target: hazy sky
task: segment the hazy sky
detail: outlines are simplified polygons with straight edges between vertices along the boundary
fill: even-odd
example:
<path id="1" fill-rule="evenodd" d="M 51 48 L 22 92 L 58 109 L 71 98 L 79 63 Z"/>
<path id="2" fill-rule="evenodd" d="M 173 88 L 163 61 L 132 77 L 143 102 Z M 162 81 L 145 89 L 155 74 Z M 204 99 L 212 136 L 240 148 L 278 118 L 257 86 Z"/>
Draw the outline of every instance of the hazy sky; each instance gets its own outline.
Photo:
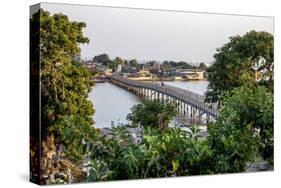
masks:
<path id="1" fill-rule="evenodd" d="M 217 48 L 228 42 L 228 37 L 239 34 L 242 35 L 251 30 L 273 32 L 273 18 L 267 17 L 242 16 L 210 14 L 194 13 L 132 9 L 73 5 L 53 4 L 49 4 L 43 3 L 41 7 L 46 10 L 52 13 L 61 13 L 66 14 L 71 20 L 84 22 L 88 25 L 84 30 L 84 35 L 90 39 L 89 45 L 81 45 L 82 52 L 81 53 L 82 58 L 90 58 L 102 53 L 106 53 L 112 58 L 118 56 L 126 59 L 149 60 L 167 60 L 201 62 L 202 61 L 208 63 L 212 61 Z"/>

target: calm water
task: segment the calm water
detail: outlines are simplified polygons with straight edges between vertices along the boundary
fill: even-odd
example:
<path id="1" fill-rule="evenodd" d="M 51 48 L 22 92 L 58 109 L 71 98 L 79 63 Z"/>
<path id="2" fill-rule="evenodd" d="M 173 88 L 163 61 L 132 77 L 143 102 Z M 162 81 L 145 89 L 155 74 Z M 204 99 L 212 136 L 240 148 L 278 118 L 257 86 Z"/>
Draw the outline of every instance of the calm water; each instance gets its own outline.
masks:
<path id="1" fill-rule="evenodd" d="M 129 113 L 131 108 L 136 104 L 141 102 L 137 96 L 130 93 L 125 90 L 118 87 L 109 83 L 97 83 L 92 89 L 90 94 L 90 98 L 92 99 L 95 111 L 94 118 L 95 123 L 95 127 L 99 128 L 106 127 L 111 127 L 111 121 L 114 121 L 115 125 L 119 123 L 127 123 L 126 118 L 127 114 Z"/>
<path id="2" fill-rule="evenodd" d="M 113 120 L 115 125 L 119 123 L 127 123 L 126 117 L 129 112 L 130 114 L 130 109 L 135 105 L 141 103 L 140 99 L 136 96 L 125 90 L 109 83 L 97 83 L 93 88 L 90 94 L 90 98 L 93 102 L 94 107 L 95 111 L 94 118 L 95 122 L 95 127 L 99 128 L 106 127 L 110 127 Z M 176 81 L 174 82 L 164 82 L 165 84 L 181 88 L 190 90 L 197 93 L 202 94 L 206 91 L 208 85 L 208 81 L 190 81 L 186 82 L 180 81 Z"/>

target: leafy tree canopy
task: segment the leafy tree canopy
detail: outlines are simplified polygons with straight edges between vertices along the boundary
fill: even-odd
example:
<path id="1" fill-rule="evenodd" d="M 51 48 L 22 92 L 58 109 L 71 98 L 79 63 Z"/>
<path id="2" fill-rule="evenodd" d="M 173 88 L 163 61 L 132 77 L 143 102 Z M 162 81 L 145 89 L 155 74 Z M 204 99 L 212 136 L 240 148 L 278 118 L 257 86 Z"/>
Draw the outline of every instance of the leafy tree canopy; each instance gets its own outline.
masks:
<path id="1" fill-rule="evenodd" d="M 119 65 L 121 65 L 125 62 L 124 61 L 121 57 L 117 57 L 113 60 Z"/>
<path id="2" fill-rule="evenodd" d="M 138 124 L 145 127 L 153 127 L 162 130 L 166 129 L 168 126 L 173 117 L 176 115 L 176 111 L 175 104 L 171 103 L 166 103 L 159 100 L 155 100 L 151 101 L 146 101 L 142 104 L 135 105 L 131 110 L 132 111 L 127 117 L 128 120 L 132 121 L 133 124 L 136 125 Z"/>
<path id="3" fill-rule="evenodd" d="M 139 65 L 136 59 L 133 59 L 129 61 L 129 64 L 131 67 L 138 68 L 140 64 Z"/>
<path id="4" fill-rule="evenodd" d="M 198 68 L 202 70 L 206 70 L 207 68 L 206 64 L 202 62 L 200 63 Z"/>
<path id="5" fill-rule="evenodd" d="M 111 61 L 110 57 L 106 54 L 102 54 L 95 56 L 93 59 L 94 62 L 101 63 L 101 64 L 106 66 L 107 64 L 111 62 Z"/>
<path id="6" fill-rule="evenodd" d="M 60 13 L 52 15 L 48 12 L 41 9 L 31 17 L 31 29 L 35 29 L 39 27 L 40 31 L 31 36 L 31 42 L 33 38 L 35 39 L 40 38 L 40 43 L 37 47 L 35 43 L 32 43 L 33 50 L 39 49 L 41 57 L 39 62 L 41 67 L 42 103 L 42 128 L 51 127 L 55 125 L 59 127 L 59 123 L 68 117 L 76 116 L 83 119 L 83 124 L 86 126 L 93 124 L 92 116 L 94 112 L 92 104 L 88 98 L 88 94 L 91 89 L 92 84 L 91 79 L 91 73 L 78 62 L 74 59 L 80 52 L 79 44 L 88 43 L 89 39 L 83 36 L 82 30 L 87 25 L 83 22 L 70 21 L 68 17 Z M 49 128 L 56 132 L 63 129 L 58 127 L 56 128 Z M 60 124 L 61 127 L 64 124 Z"/>
<path id="7" fill-rule="evenodd" d="M 182 61 L 177 62 L 173 61 L 169 61 L 165 60 L 164 62 L 163 60 L 162 67 L 162 68 L 166 70 L 175 69 L 196 69 L 200 67 L 194 65 L 193 64 Z"/>
<path id="8" fill-rule="evenodd" d="M 267 86 L 272 89 L 273 79 L 273 53 L 273 37 L 270 33 L 262 32 L 250 31 L 243 36 L 239 36 L 230 37 L 230 41 L 222 47 L 218 49 L 216 54 L 214 56 L 215 60 L 213 64 L 208 68 L 208 76 L 209 84 L 207 94 L 207 101 L 218 101 L 220 96 L 222 96 L 225 91 L 229 91 L 236 87 L 243 86 L 252 87 L 256 84 L 255 75 L 255 69 L 259 75 L 260 83 Z"/>
<path id="9" fill-rule="evenodd" d="M 208 139 L 210 143 L 210 147 L 215 152 L 212 166 L 215 173 L 228 172 L 234 172 L 245 171 L 247 162 L 253 162 L 261 156 L 271 164 L 273 161 L 273 97 L 271 93 L 269 93 L 265 87 L 259 86 L 252 89 L 245 87 L 236 88 L 232 91 L 227 93 L 224 97 L 223 104 L 218 117 L 215 123 L 209 125 L 208 131 L 210 135 Z"/>

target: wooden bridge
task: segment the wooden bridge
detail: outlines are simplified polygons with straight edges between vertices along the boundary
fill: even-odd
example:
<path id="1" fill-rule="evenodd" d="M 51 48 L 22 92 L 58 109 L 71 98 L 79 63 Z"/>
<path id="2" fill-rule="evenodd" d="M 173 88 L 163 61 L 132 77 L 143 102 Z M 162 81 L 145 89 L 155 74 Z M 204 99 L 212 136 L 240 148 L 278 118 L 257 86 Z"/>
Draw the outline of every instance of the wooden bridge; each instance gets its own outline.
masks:
<path id="1" fill-rule="evenodd" d="M 218 113 L 218 109 L 216 104 L 205 103 L 204 96 L 190 91 L 175 87 L 158 83 L 153 83 L 136 81 L 127 79 L 123 77 L 117 76 L 109 76 L 108 78 L 111 83 L 130 91 L 139 96 L 150 100 L 157 99 L 170 102 L 172 101 L 176 103 L 178 107 L 178 114 L 190 118 L 200 118 L 204 115 L 208 121 L 211 117 L 216 118 Z"/>

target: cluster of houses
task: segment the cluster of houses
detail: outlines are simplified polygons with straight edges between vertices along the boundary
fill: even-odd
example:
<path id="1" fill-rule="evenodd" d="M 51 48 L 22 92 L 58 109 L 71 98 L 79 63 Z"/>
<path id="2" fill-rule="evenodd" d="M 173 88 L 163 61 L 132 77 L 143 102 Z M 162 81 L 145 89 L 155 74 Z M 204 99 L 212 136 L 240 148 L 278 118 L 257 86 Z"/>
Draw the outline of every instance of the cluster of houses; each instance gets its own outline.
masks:
<path id="1" fill-rule="evenodd" d="M 160 63 L 156 63 L 152 65 L 151 65 L 147 63 L 140 63 L 137 67 L 133 67 L 127 64 L 119 64 L 116 70 L 114 71 L 111 69 L 99 63 L 91 61 L 84 61 L 83 64 L 88 68 L 96 72 L 96 77 L 99 78 L 104 78 L 107 76 L 113 75 L 113 74 L 125 77 L 126 78 L 134 80 L 146 81 L 157 80 L 202 80 L 206 78 L 207 74 L 205 70 L 195 69 L 178 69 L 172 68 L 168 70 L 163 68 L 162 68 Z"/>

